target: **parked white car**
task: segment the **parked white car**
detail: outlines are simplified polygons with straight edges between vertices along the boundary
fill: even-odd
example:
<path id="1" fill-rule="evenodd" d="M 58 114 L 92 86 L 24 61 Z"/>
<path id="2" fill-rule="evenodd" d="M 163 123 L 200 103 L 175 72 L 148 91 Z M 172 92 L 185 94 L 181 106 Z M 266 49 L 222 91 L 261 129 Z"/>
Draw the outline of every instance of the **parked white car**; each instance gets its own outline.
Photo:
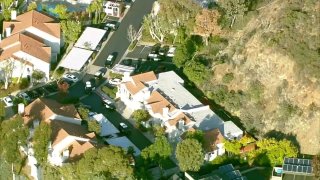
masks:
<path id="1" fill-rule="evenodd" d="M 5 102 L 6 107 L 10 107 L 13 106 L 13 102 L 11 98 L 12 97 L 7 96 L 3 98 L 4 104 Z"/>
<path id="2" fill-rule="evenodd" d="M 121 82 L 121 80 L 116 78 L 112 78 L 114 79 L 110 79 L 108 82 L 109 84 L 114 85 L 119 85 Z"/>
<path id="3" fill-rule="evenodd" d="M 176 47 L 172 47 L 174 46 L 170 47 L 167 53 L 167 57 L 174 57 L 174 52 L 175 54 Z"/>
<path id="4" fill-rule="evenodd" d="M 73 82 L 77 82 L 79 80 L 75 75 L 71 74 L 67 74 L 69 73 L 65 74 L 64 73 L 63 78 L 64 78 Z"/>

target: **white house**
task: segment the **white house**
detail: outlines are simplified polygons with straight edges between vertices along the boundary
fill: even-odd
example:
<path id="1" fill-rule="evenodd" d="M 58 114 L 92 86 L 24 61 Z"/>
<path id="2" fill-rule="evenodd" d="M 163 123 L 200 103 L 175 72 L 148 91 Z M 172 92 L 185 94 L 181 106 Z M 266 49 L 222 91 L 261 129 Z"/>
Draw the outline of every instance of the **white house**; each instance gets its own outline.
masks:
<path id="1" fill-rule="evenodd" d="M 208 131 L 204 131 L 204 141 L 205 159 L 207 161 L 211 161 L 216 158 L 216 157 L 224 154 L 225 153 L 225 149 L 223 141 L 224 141 L 224 138 L 218 128 L 216 128 Z"/>
<path id="2" fill-rule="evenodd" d="M 242 132 L 238 131 L 239 128 L 235 131 L 229 128 L 229 123 L 225 126 L 223 126 L 224 122 L 211 110 L 209 106 L 205 106 L 188 91 L 183 86 L 184 81 L 173 71 L 169 71 L 156 75 L 152 72 L 149 72 L 132 76 L 125 74 L 119 87 L 117 95 L 127 106 L 133 110 L 140 109 L 146 109 L 152 117 L 151 123 L 160 124 L 166 127 L 166 132 L 170 140 L 175 141 L 179 141 L 182 134 L 190 128 L 194 127 L 203 131 L 208 131 L 217 128 L 219 128 L 221 132 L 226 132 L 225 127 L 234 135 L 240 136 Z M 227 138 L 227 134 L 222 134 Z"/>
<path id="3" fill-rule="evenodd" d="M 96 141 L 94 133 L 89 133 L 81 124 L 81 120 L 79 115 L 74 105 L 63 105 L 51 99 L 39 98 L 25 107 L 23 115 L 24 123 L 30 127 L 30 131 L 33 132 L 35 128 L 39 125 L 40 121 L 43 121 L 51 125 L 52 131 L 51 142 L 49 143 L 48 154 L 48 160 L 52 165 L 61 166 L 66 162 L 77 161 L 85 151 L 93 147 Z"/>
<path id="4" fill-rule="evenodd" d="M 105 12 L 108 16 L 119 17 L 121 16 L 121 12 L 123 7 L 122 4 L 121 4 L 117 2 L 110 1 L 106 1 L 106 3 L 104 5 L 104 10 Z"/>
<path id="5" fill-rule="evenodd" d="M 11 21 L 3 21 L 3 34 L 5 38 L 0 41 L 0 65 L 2 69 L 1 77 L 5 76 L 6 72 L 4 72 L 4 66 L 8 67 L 7 65 L 9 61 L 13 61 L 12 73 L 10 77 L 27 77 L 31 75 L 34 70 L 39 70 L 45 73 L 47 79 L 49 79 L 50 63 L 56 61 L 57 56 L 60 52 L 60 46 L 62 46 L 60 28 L 60 23 L 56 22 L 54 18 L 33 10 L 17 16 L 15 15 L 15 11 L 12 12 Z"/>

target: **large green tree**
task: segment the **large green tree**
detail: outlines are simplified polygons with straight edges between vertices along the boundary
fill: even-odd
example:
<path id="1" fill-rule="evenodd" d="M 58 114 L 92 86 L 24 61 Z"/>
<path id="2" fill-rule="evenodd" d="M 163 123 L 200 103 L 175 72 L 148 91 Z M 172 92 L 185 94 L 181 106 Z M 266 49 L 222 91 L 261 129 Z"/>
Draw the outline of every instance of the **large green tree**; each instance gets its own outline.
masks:
<path id="1" fill-rule="evenodd" d="M 52 131 L 50 125 L 47 123 L 43 121 L 42 121 L 39 126 L 35 128 L 33 139 L 33 143 L 34 153 L 35 157 L 40 164 L 43 164 L 47 162 L 48 150 L 49 142 L 51 139 L 51 135 Z"/>
<path id="2" fill-rule="evenodd" d="M 210 78 L 210 71 L 205 65 L 200 62 L 195 60 L 190 60 L 192 61 L 187 62 L 183 70 L 184 74 L 188 77 L 189 80 L 193 82 L 197 85 L 200 85 L 206 82 L 207 82 L 208 78 Z"/>
<path id="3" fill-rule="evenodd" d="M 178 143 L 176 150 L 176 157 L 179 163 L 179 166 L 182 171 L 198 171 L 203 163 L 204 161 L 204 155 L 203 151 L 202 146 L 197 140 L 193 139 L 186 139 Z"/>
<path id="4" fill-rule="evenodd" d="M 85 152 L 83 158 L 77 163 L 75 168 L 77 176 L 81 179 L 91 179 L 95 177 L 97 178 L 110 179 L 133 179 L 133 169 L 130 165 L 129 158 L 124 150 L 118 147 L 108 146 L 109 147 L 104 147 L 100 149 L 92 148 Z"/>
<path id="5" fill-rule="evenodd" d="M 94 120 L 90 120 L 86 122 L 88 122 L 88 131 L 93 132 L 95 132 L 95 134 L 99 135 L 101 131 L 101 127 L 99 123 L 100 122 L 98 122 Z"/>
<path id="6" fill-rule="evenodd" d="M 176 37 L 178 33 L 178 29 L 185 26 L 188 31 L 192 31 L 195 19 L 196 14 L 200 11 L 200 7 L 195 3 L 191 0 L 182 0 L 178 1 L 166 0 L 160 0 L 155 2 L 152 13 L 144 18 L 143 27 L 150 35 L 155 41 L 163 42 L 167 36 L 172 35 Z"/>
<path id="7" fill-rule="evenodd" d="M 28 129 L 24 124 L 24 122 L 21 116 L 15 116 L 11 119 L 7 120 L 1 122 L 0 135 L 0 153 L 7 163 L 17 163 L 21 162 L 22 159 L 20 151 L 20 146 L 26 146 L 27 142 L 27 138 L 29 134 L 29 130 Z"/>
<path id="8" fill-rule="evenodd" d="M 148 147 L 142 150 L 141 155 L 144 159 L 148 159 L 152 161 L 152 162 L 156 162 L 161 168 L 162 166 L 163 161 L 171 156 L 172 152 L 172 148 L 166 137 L 162 136 L 156 138 L 154 143 Z"/>
<path id="9" fill-rule="evenodd" d="M 70 20 L 63 20 L 65 21 L 61 21 L 61 27 L 65 41 L 68 43 L 71 43 L 75 42 L 78 38 L 81 32 L 81 23 L 76 21 Z"/>
<path id="10" fill-rule="evenodd" d="M 197 131 L 192 132 L 194 131 L 187 131 L 185 135 L 185 138 L 188 138 L 195 139 L 202 144 L 204 143 L 204 132 L 200 130 L 195 130 Z"/>
<path id="11" fill-rule="evenodd" d="M 140 109 L 135 111 L 132 113 L 132 118 L 139 123 L 141 122 L 145 122 L 150 119 L 151 116 L 150 115 L 147 110 Z"/>
<path id="12" fill-rule="evenodd" d="M 248 7 L 246 3 L 246 0 L 222 0 L 218 2 L 218 5 L 223 8 L 226 17 L 230 22 L 231 29 L 237 17 L 243 17 L 245 13 L 246 12 L 248 11 Z"/>
<path id="13" fill-rule="evenodd" d="M 257 141 L 257 146 L 258 148 L 257 153 L 257 157 L 259 157 L 264 160 L 266 161 L 262 162 L 260 163 L 262 164 L 268 164 L 273 166 L 282 164 L 284 157 L 297 157 L 298 153 L 298 150 L 296 146 L 290 141 L 285 139 L 278 141 L 273 138 L 269 138 L 271 139 L 263 139 L 259 141 Z"/>

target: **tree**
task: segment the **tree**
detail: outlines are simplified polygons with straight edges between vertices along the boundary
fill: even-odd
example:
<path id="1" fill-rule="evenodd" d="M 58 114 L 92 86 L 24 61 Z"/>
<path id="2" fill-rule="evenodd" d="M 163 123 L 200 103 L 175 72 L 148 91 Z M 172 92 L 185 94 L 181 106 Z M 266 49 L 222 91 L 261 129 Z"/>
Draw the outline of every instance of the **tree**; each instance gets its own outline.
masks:
<path id="1" fill-rule="evenodd" d="M 230 140 L 225 140 L 224 142 L 224 146 L 227 152 L 237 155 L 240 154 L 240 150 L 242 146 L 240 142 L 241 141 L 236 140 L 228 141 Z"/>
<path id="2" fill-rule="evenodd" d="M 53 13 L 57 14 L 60 20 L 65 20 L 69 19 L 70 15 L 68 14 L 68 10 L 67 6 L 66 6 L 62 4 L 58 4 L 52 11 Z"/>
<path id="3" fill-rule="evenodd" d="M 203 163 L 204 161 L 204 155 L 203 151 L 202 146 L 197 140 L 193 139 L 186 139 L 178 143 L 176 150 L 176 157 L 179 163 L 179 168 L 180 166 L 181 171 L 198 171 Z"/>
<path id="4" fill-rule="evenodd" d="M 192 132 L 194 131 L 187 131 L 185 137 L 186 138 L 194 139 L 198 141 L 199 143 L 203 144 L 204 142 L 204 135 L 203 131 L 199 130 L 195 130 L 197 131 Z"/>
<path id="5" fill-rule="evenodd" d="M 32 75 L 31 75 L 33 79 L 35 79 L 37 81 L 41 80 L 45 77 L 45 73 L 42 71 L 38 70 L 34 70 L 32 73 Z"/>
<path id="6" fill-rule="evenodd" d="M 151 116 L 150 115 L 147 110 L 140 109 L 135 111 L 132 113 L 132 118 L 136 121 L 140 123 L 141 122 L 145 122 L 149 120 Z"/>
<path id="7" fill-rule="evenodd" d="M 27 10 L 27 11 L 36 10 L 37 8 L 37 3 L 36 2 L 32 2 L 28 5 Z"/>
<path id="8" fill-rule="evenodd" d="M 82 106 L 80 106 L 77 110 L 79 114 L 82 119 L 88 121 L 89 119 L 89 114 L 90 110 Z"/>
<path id="9" fill-rule="evenodd" d="M 162 136 L 158 137 L 156 137 L 154 144 L 153 144 L 146 148 L 142 150 L 141 155 L 144 159 L 149 160 L 153 162 L 155 162 L 160 166 L 161 170 L 163 165 L 164 160 L 165 160 L 170 157 L 172 153 L 172 149 L 171 146 L 166 137 Z"/>
<path id="10" fill-rule="evenodd" d="M 81 179 L 91 179 L 94 177 L 98 177 L 106 179 L 133 179 L 133 169 L 130 165 L 129 158 L 124 150 L 118 147 L 112 146 L 107 146 L 109 147 L 104 147 L 100 149 L 92 148 L 85 152 L 82 158 L 74 165 L 77 167 L 73 168 L 76 170 L 75 174 Z"/>
<path id="11" fill-rule="evenodd" d="M 202 11 L 195 17 L 196 21 L 194 29 L 194 33 L 203 37 L 205 44 L 208 45 L 208 38 L 212 35 L 218 35 L 221 33 L 221 29 L 219 25 L 218 24 L 218 20 L 220 17 L 219 11 L 215 10 L 202 9 Z"/>
<path id="12" fill-rule="evenodd" d="M 154 135 L 157 137 L 164 136 L 165 134 L 165 127 L 161 127 L 160 125 L 155 125 L 154 127 L 153 125 L 153 129 L 152 127 Z"/>
<path id="13" fill-rule="evenodd" d="M 90 14 L 89 15 L 91 19 L 91 13 L 94 12 L 95 12 L 94 20 L 94 24 L 97 23 L 99 23 L 101 19 L 101 13 L 103 10 L 103 2 L 100 0 L 95 0 L 87 7 L 86 11 Z"/>
<path id="14" fill-rule="evenodd" d="M 52 134 L 51 126 L 47 123 L 43 121 L 42 120 L 39 126 L 35 128 L 33 139 L 33 143 L 34 153 L 35 157 L 40 164 L 44 164 L 47 162 L 48 150 L 49 143 L 51 139 L 51 132 Z"/>
<path id="15" fill-rule="evenodd" d="M 5 159 L 6 162 L 12 164 L 22 162 L 22 157 L 19 149 L 21 145 L 25 147 L 27 144 L 27 137 L 29 136 L 29 132 L 28 128 L 24 124 L 22 117 L 17 115 L 12 118 L 12 119 L 4 121 L 1 122 L 0 133 L 0 152 L 1 156 Z"/>
<path id="16" fill-rule="evenodd" d="M 173 61 L 175 65 L 179 67 L 183 67 L 187 61 L 189 61 L 194 55 L 197 49 L 197 46 L 195 42 L 190 38 L 186 39 L 181 45 L 178 46 L 176 50 L 175 55 L 173 58 Z"/>
<path id="17" fill-rule="evenodd" d="M 189 61 L 185 66 L 183 70 L 184 74 L 187 76 L 190 81 L 194 82 L 198 86 L 205 82 L 210 76 L 210 72 L 208 68 L 205 65 L 198 61 L 192 60 L 193 61 Z"/>
<path id="18" fill-rule="evenodd" d="M 81 23 L 76 21 L 70 20 L 63 20 L 65 21 L 61 21 L 61 27 L 65 41 L 69 43 L 71 43 L 75 42 L 78 38 L 81 32 Z"/>
<path id="19" fill-rule="evenodd" d="M 237 17 L 243 17 L 243 16 L 248 10 L 247 3 L 246 5 L 246 0 L 221 0 L 223 1 L 219 1 L 218 4 L 221 8 L 222 7 L 228 20 L 231 20 L 230 28 L 231 26 L 231 29 Z"/>
<path id="20" fill-rule="evenodd" d="M 12 75 L 12 73 L 15 67 L 14 60 L 13 58 L 8 58 L 10 59 L 6 59 L 2 64 L 2 70 L 4 74 L 5 82 L 5 89 L 7 89 L 9 84 L 9 80 L 11 79 Z"/>
<path id="21" fill-rule="evenodd" d="M 263 139 L 259 141 L 257 141 L 257 146 L 259 149 L 257 150 L 257 154 L 260 155 L 262 154 L 264 159 L 267 159 L 269 164 L 273 166 L 280 165 L 282 164 L 284 157 L 297 157 L 298 153 L 298 151 L 297 147 L 293 145 L 291 141 L 285 139 L 278 141 L 273 138 L 269 138 L 271 139 Z"/>
<path id="22" fill-rule="evenodd" d="M 0 101 L 0 123 L 2 119 L 3 120 L 5 118 L 6 114 L 5 103 L 2 101 Z"/>
<path id="23" fill-rule="evenodd" d="M 88 131 L 93 132 L 95 132 L 95 134 L 99 135 L 101 131 L 101 127 L 99 123 L 97 121 L 93 120 L 86 121 L 88 122 Z"/>
<path id="24" fill-rule="evenodd" d="M 154 3 L 152 11 L 150 15 L 144 17 L 143 27 L 150 35 L 155 41 L 163 42 L 165 37 L 172 35 L 177 36 L 179 28 L 185 26 L 188 31 L 192 29 L 194 18 L 201 8 L 191 0 L 183 0 L 177 1 L 165 0 L 161 0 Z"/>
<path id="25" fill-rule="evenodd" d="M 135 30 L 131 24 L 130 24 L 127 30 L 127 37 L 130 42 L 134 42 L 132 41 L 136 40 L 137 35 L 137 31 Z"/>

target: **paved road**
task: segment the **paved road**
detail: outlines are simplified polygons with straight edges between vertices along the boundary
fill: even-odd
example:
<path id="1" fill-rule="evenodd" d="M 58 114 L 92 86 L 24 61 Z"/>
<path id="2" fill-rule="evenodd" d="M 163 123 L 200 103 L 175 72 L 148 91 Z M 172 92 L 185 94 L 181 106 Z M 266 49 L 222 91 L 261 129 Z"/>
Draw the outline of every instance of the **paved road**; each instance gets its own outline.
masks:
<path id="1" fill-rule="evenodd" d="M 136 0 L 130 8 L 126 15 L 121 22 L 120 26 L 119 26 L 118 30 L 113 33 L 109 40 L 95 60 L 94 65 L 99 66 L 104 66 L 105 61 L 107 56 L 113 52 L 117 52 L 118 54 L 116 61 L 115 59 L 115 64 L 119 62 L 121 58 L 124 54 L 129 46 L 130 43 L 127 38 L 127 30 L 130 24 L 137 30 L 141 27 L 141 24 L 145 15 L 151 12 L 152 6 L 152 5 L 155 0 Z"/>
<path id="2" fill-rule="evenodd" d="M 88 74 L 84 76 L 83 80 L 78 82 L 72 86 L 69 90 L 69 94 L 74 97 L 82 97 L 80 101 L 84 104 L 91 106 L 91 110 L 95 112 L 104 114 L 104 115 L 114 126 L 118 128 L 120 123 L 121 122 L 122 122 L 128 125 L 130 132 L 127 136 L 137 147 L 141 150 L 145 148 L 150 145 L 151 145 L 151 143 L 139 130 L 132 126 L 132 124 L 122 117 L 117 111 L 111 110 L 106 109 L 103 105 L 102 98 L 95 93 L 93 93 L 89 95 L 85 95 L 84 86 L 85 86 L 84 82 L 89 79 L 93 76 Z"/>

